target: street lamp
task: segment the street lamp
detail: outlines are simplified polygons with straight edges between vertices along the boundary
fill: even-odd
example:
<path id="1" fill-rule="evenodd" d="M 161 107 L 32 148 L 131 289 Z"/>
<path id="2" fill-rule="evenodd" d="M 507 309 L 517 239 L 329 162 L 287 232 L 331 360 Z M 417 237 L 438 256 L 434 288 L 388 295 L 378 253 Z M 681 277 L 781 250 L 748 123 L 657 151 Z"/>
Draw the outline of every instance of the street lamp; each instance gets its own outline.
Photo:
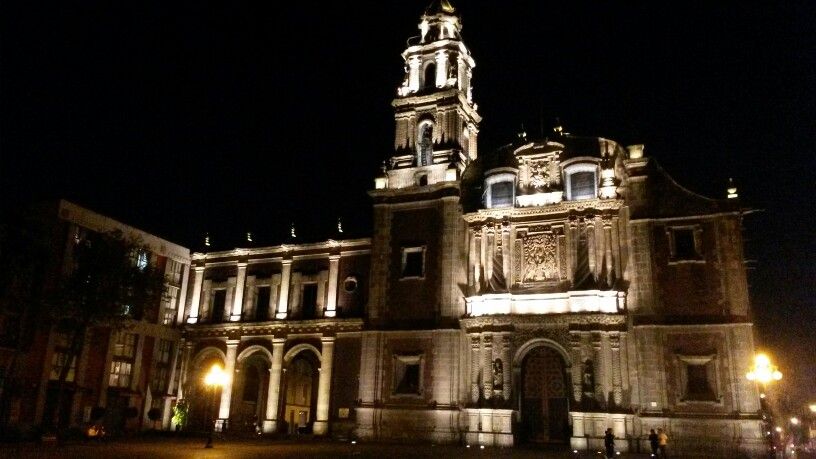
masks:
<path id="1" fill-rule="evenodd" d="M 227 381 L 228 375 L 224 372 L 219 364 L 214 364 L 204 378 L 204 384 L 211 389 L 211 396 L 214 400 L 217 388 L 223 386 Z M 207 442 L 204 448 L 212 448 L 213 437 L 215 420 L 213 419 L 210 423 L 210 427 Z M 208 416 L 211 416 L 212 409 L 209 405 L 207 410 Z M 214 404 L 211 401 L 210 405 Z"/>
<path id="2" fill-rule="evenodd" d="M 816 403 L 809 405 L 809 409 L 811 412 L 812 413 L 816 414 Z"/>
<path id="3" fill-rule="evenodd" d="M 765 428 L 768 432 L 769 440 L 774 441 L 769 437 L 771 436 L 770 427 L 772 421 L 766 409 L 766 390 L 769 383 L 781 380 L 782 374 L 775 365 L 772 365 L 770 359 L 766 354 L 760 353 L 755 356 L 753 365 L 747 373 L 746 378 L 750 381 L 761 384 L 760 401 L 760 410 Z M 781 435 L 781 427 L 776 429 L 777 435 Z"/>
<path id="4" fill-rule="evenodd" d="M 772 365 L 768 356 L 762 353 L 755 356 L 754 360 L 754 364 L 750 371 L 746 374 L 746 378 L 750 381 L 755 381 L 760 383 L 764 386 L 771 382 L 777 381 L 782 379 L 782 374 L 775 365 Z"/>

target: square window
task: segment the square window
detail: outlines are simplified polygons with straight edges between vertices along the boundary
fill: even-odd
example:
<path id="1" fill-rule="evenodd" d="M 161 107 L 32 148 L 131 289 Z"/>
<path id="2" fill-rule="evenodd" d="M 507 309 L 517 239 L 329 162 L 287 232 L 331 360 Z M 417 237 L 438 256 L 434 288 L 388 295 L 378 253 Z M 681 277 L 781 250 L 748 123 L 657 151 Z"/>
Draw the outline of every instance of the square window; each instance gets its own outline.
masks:
<path id="1" fill-rule="evenodd" d="M 693 261 L 702 260 L 699 248 L 699 228 L 694 226 L 680 227 L 671 228 L 669 232 L 671 259 L 673 261 Z"/>
<path id="2" fill-rule="evenodd" d="M 393 369 L 394 373 L 393 384 L 394 389 L 393 393 L 396 395 L 421 395 L 422 391 L 422 355 L 395 355 Z"/>
<path id="3" fill-rule="evenodd" d="M 402 249 L 402 278 L 423 278 L 425 272 L 424 268 L 425 254 L 425 248 L 424 247 L 411 247 Z"/>
<path id="4" fill-rule="evenodd" d="M 680 366 L 680 371 L 678 385 L 680 392 L 680 402 L 719 402 L 717 374 L 718 370 L 716 354 L 710 354 L 708 355 L 678 355 Z"/>
<path id="5" fill-rule="evenodd" d="M 504 181 L 502 182 L 493 183 L 490 190 L 491 196 L 491 203 L 490 207 L 509 207 L 513 205 L 513 193 L 514 183 L 510 181 Z"/>
<path id="6" fill-rule="evenodd" d="M 570 197 L 572 200 L 591 199 L 597 197 L 597 186 L 595 172 L 593 171 L 580 171 L 569 174 L 569 185 Z"/>

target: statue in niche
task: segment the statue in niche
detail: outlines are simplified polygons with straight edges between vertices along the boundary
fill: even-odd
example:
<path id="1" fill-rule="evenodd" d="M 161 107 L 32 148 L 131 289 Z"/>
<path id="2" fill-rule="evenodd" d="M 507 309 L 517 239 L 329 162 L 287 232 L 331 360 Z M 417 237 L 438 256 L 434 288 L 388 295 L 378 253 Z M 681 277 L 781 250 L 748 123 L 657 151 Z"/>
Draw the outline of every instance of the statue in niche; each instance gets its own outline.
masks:
<path id="1" fill-rule="evenodd" d="M 595 391 L 595 385 L 594 366 L 592 360 L 588 359 L 583 363 L 582 380 L 581 385 L 583 394 L 585 398 L 593 398 Z"/>
<path id="2" fill-rule="evenodd" d="M 493 374 L 493 392 L 499 394 L 503 393 L 504 378 L 503 373 L 503 362 L 499 359 L 495 359 L 492 366 Z"/>

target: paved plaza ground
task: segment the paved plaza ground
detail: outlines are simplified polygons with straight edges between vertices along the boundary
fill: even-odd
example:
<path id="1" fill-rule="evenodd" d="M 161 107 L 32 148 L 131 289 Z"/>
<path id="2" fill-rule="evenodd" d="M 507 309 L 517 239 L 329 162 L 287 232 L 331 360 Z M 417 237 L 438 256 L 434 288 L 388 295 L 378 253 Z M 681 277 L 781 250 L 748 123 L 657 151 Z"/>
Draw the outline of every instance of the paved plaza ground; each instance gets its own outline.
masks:
<path id="1" fill-rule="evenodd" d="M 119 458 L 135 459 L 144 458 L 171 458 L 210 459 L 233 458 L 243 459 L 266 458 L 428 458 L 483 458 L 502 457 L 535 458 L 600 458 L 600 455 L 585 452 L 577 454 L 561 449 L 554 450 L 529 447 L 507 449 L 430 445 L 400 445 L 376 443 L 351 444 L 347 442 L 315 441 L 299 442 L 256 439 L 244 440 L 216 440 L 213 449 L 204 449 L 204 438 L 153 438 L 144 439 L 112 440 L 105 443 L 75 443 L 62 446 L 26 444 L 20 445 L 0 445 L 0 458 L 59 458 L 96 459 Z M 619 456 L 623 458 L 649 458 L 644 454 Z"/>

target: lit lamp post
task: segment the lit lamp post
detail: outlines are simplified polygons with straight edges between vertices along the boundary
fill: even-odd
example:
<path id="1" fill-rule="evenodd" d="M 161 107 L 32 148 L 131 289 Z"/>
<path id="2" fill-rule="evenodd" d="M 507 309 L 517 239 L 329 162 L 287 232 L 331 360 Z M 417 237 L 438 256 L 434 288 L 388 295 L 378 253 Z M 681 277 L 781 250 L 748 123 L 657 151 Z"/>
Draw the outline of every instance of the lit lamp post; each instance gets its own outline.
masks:
<path id="1" fill-rule="evenodd" d="M 757 354 L 754 359 L 754 364 L 751 369 L 746 375 L 746 378 L 750 381 L 754 381 L 762 385 L 763 395 L 767 384 L 771 382 L 777 381 L 782 379 L 782 374 L 775 365 L 772 365 L 769 358 L 766 354 Z"/>
<path id="2" fill-rule="evenodd" d="M 205 376 L 204 381 L 205 385 L 210 388 L 212 400 L 214 400 L 216 391 L 218 387 L 222 387 L 227 381 L 228 376 L 222 369 L 220 365 L 214 364 Z M 206 445 L 205 443 L 205 448 L 212 448 L 215 421 L 213 418 L 210 423 L 210 427 Z M 207 409 L 208 417 L 211 417 L 212 410 L 212 406 L 208 406 Z M 211 401 L 210 405 L 214 404 Z"/>
<path id="3" fill-rule="evenodd" d="M 782 374 L 775 365 L 772 365 L 769 358 L 766 354 L 760 353 L 755 356 L 754 363 L 749 372 L 747 372 L 746 377 L 749 380 L 760 384 L 762 389 L 760 396 L 760 404 L 761 412 L 765 428 L 763 429 L 770 436 L 769 427 L 772 421 L 766 413 L 765 407 L 766 391 L 767 384 L 777 381 L 782 380 Z M 781 435 L 781 429 L 777 429 L 777 435 Z"/>

